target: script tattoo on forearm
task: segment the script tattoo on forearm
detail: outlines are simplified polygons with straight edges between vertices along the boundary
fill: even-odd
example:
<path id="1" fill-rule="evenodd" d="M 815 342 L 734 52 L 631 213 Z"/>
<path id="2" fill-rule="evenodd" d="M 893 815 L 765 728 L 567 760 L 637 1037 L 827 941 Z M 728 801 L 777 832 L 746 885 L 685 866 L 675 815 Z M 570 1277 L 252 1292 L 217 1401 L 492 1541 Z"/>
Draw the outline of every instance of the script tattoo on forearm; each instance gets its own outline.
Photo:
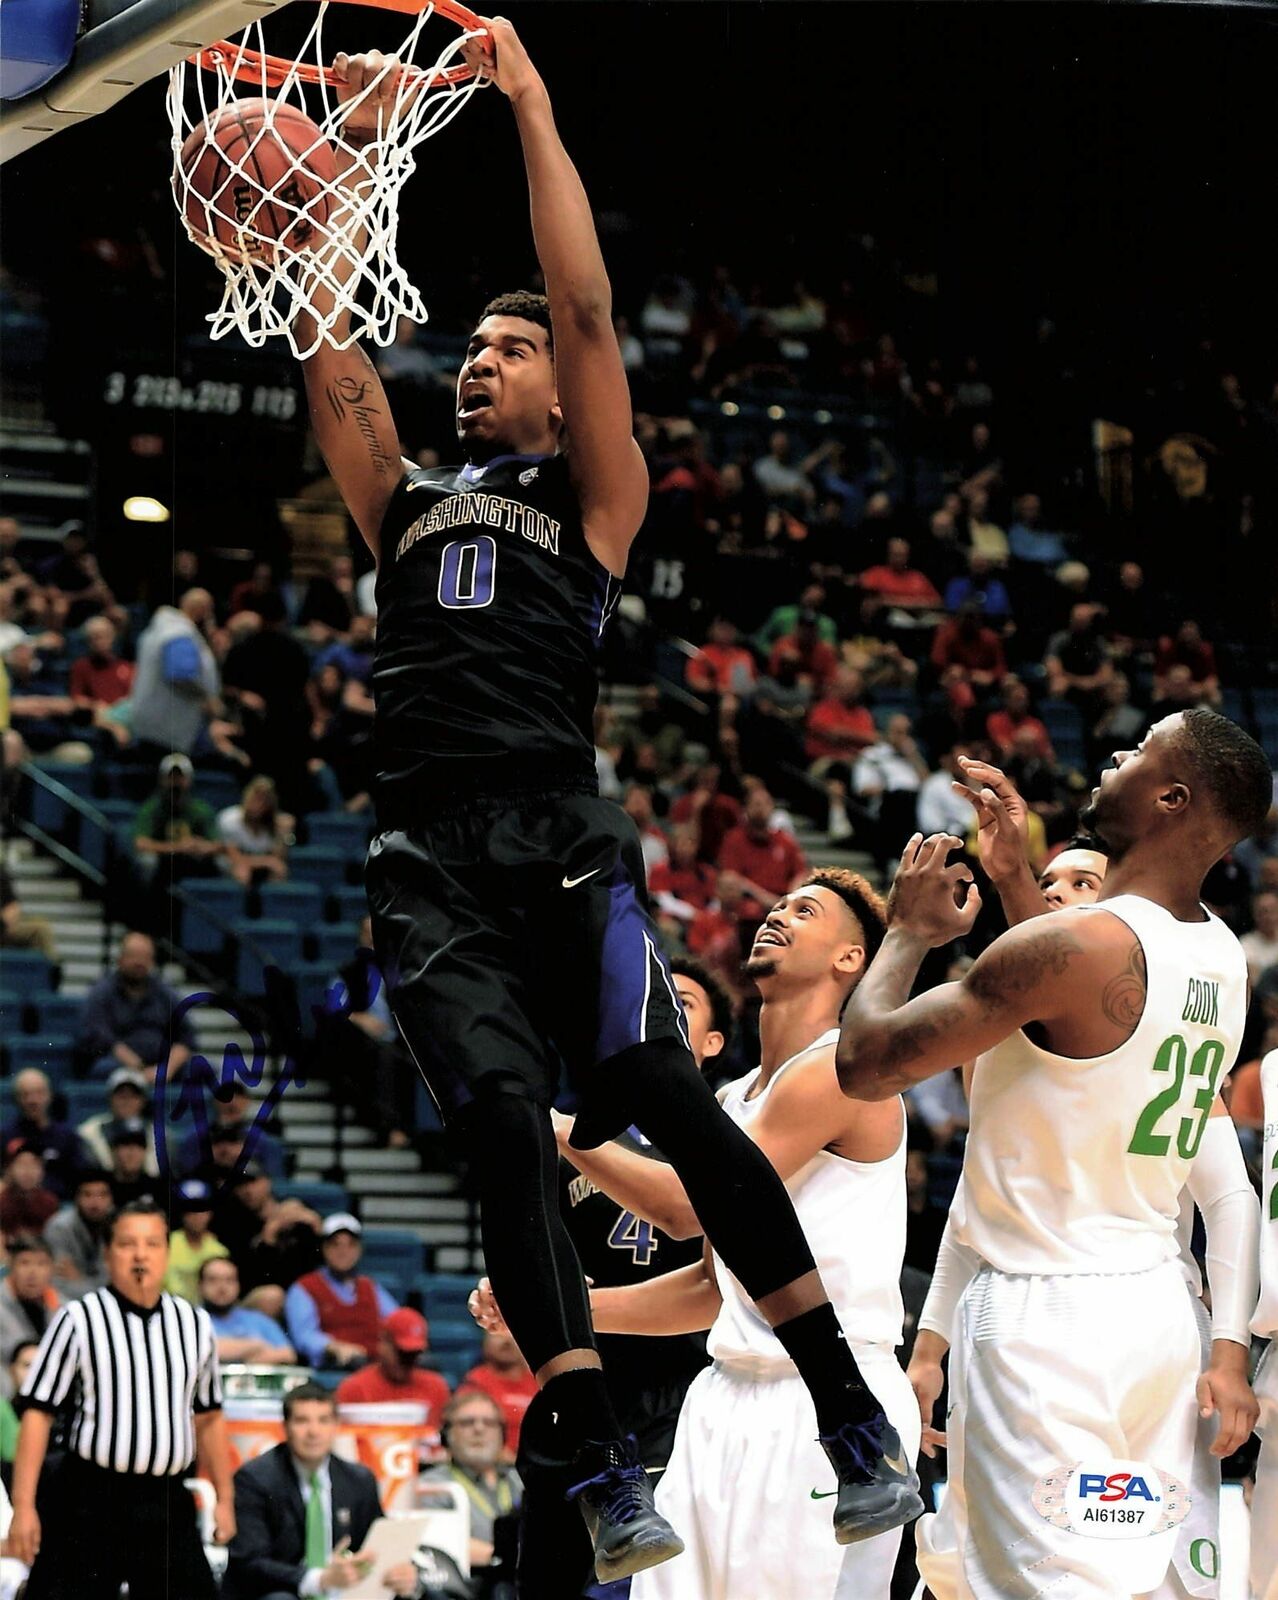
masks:
<path id="1" fill-rule="evenodd" d="M 328 386 L 325 391 L 328 402 L 338 422 L 344 424 L 351 419 L 364 442 L 374 469 L 382 476 L 396 472 L 397 464 L 388 453 L 379 436 L 374 419 L 381 415 L 380 409 L 365 402 L 373 387 L 373 380 L 362 380 L 350 375 L 344 375 Z"/>
<path id="2" fill-rule="evenodd" d="M 1101 1010 L 1106 1019 L 1119 1027 L 1130 1030 L 1136 1026 L 1143 1013 L 1147 991 L 1147 968 L 1143 947 L 1134 935 L 1127 963 L 1122 973 L 1106 982 L 1101 995 Z"/>

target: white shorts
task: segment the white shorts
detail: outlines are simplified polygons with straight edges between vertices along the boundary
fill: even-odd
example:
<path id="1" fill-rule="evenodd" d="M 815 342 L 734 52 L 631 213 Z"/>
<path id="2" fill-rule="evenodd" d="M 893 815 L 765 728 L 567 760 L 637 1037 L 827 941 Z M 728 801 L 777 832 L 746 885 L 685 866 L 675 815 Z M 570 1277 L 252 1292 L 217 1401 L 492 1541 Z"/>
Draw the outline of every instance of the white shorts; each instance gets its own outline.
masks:
<path id="1" fill-rule="evenodd" d="M 950 1361 L 949 1488 L 954 1543 L 959 1553 L 956 1587 L 946 1592 L 944 1571 L 937 1571 L 938 1595 L 955 1592 L 960 1600 L 1121 1600 L 1155 1590 L 1166 1576 L 1177 1537 L 1175 1528 L 1152 1537 L 1119 1541 L 1089 1538 L 1049 1522 L 1032 1503 L 1038 1481 L 1062 1465 L 1140 1460 L 1187 1485 L 1191 1478 L 1198 1419 L 1194 1387 L 1202 1362 L 1198 1327 L 1180 1268 L 1171 1262 L 1140 1275 L 1008 1276 L 984 1268 L 968 1286 L 958 1309 Z M 930 1523 L 920 1537 L 920 1569 L 931 1587 L 929 1545 L 949 1543 Z"/>
<path id="2" fill-rule="evenodd" d="M 1271 1340 L 1263 1355 L 1255 1377 L 1254 1390 L 1261 1407 L 1257 1430 L 1262 1440 L 1256 1471 L 1256 1481 L 1251 1510 L 1251 1539 L 1250 1572 L 1252 1593 L 1256 1600 L 1278 1600 L 1278 1340 Z"/>
<path id="3" fill-rule="evenodd" d="M 1210 1453 L 1219 1427 L 1215 1417 L 1197 1421 L 1192 1474 L 1189 1482 L 1192 1505 L 1188 1516 L 1178 1529 L 1172 1562 L 1162 1585 L 1155 1590 L 1149 1600 L 1219 1600 L 1221 1460 Z M 1212 1344 L 1210 1315 L 1202 1301 L 1190 1292 L 1199 1334 L 1202 1370 L 1209 1364 Z"/>
<path id="4" fill-rule="evenodd" d="M 836 1544 L 832 1524 L 833 1472 L 818 1442 L 815 1409 L 805 1386 L 797 1376 L 758 1378 L 718 1363 L 696 1376 L 684 1399 L 669 1465 L 656 1492 L 656 1505 L 686 1543 L 685 1553 L 632 1579 L 632 1600 L 887 1600 L 901 1536 L 899 1529 L 845 1548 Z M 884 1348 L 853 1347 L 862 1372 L 899 1434 L 911 1463 L 916 1457 L 921 1433 L 917 1403 L 894 1353 Z"/>

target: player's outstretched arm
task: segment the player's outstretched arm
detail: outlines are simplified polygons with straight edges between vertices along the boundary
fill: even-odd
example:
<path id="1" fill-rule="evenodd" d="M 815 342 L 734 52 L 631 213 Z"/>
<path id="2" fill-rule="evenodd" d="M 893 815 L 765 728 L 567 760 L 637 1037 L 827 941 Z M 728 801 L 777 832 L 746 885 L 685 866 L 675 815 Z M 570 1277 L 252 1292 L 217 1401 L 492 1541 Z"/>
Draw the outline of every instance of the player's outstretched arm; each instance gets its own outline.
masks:
<path id="1" fill-rule="evenodd" d="M 310 417 L 317 442 L 350 513 L 374 556 L 378 555 L 381 523 L 392 495 L 405 474 L 400 445 L 382 382 L 366 352 L 355 344 L 341 351 L 325 340 L 303 366 Z M 342 124 L 344 142 L 358 148 L 375 134 L 379 110 L 389 119 L 400 68 L 396 59 L 373 52 L 366 55 L 338 55 L 334 61 L 339 102 L 347 103 L 369 88 L 367 96 Z M 358 156 L 338 148 L 339 188 L 348 190 L 364 176 L 369 155 Z M 332 288 L 319 281 L 310 297 L 315 313 L 322 318 L 332 313 L 335 298 Z M 298 339 L 308 343 L 314 332 L 308 312 L 299 313 Z M 340 342 L 350 329 L 348 317 L 337 320 L 332 333 Z M 330 218 L 329 227 L 340 231 L 344 218 L 339 210 Z M 350 264 L 338 263 L 334 272 L 350 276 Z"/>
<path id="2" fill-rule="evenodd" d="M 640 1284 L 590 1289 L 590 1304 L 595 1331 L 601 1333 L 664 1336 L 707 1331 L 713 1324 L 722 1303 L 707 1245 L 702 1260 Z"/>
<path id="3" fill-rule="evenodd" d="M 611 290 L 586 192 L 557 132 L 547 90 L 510 23 L 502 18 L 484 19 L 492 45 L 476 39 L 463 48 L 468 63 L 492 79 L 512 103 L 522 144 L 528 180 L 534 240 L 551 310 L 558 393 L 567 433 L 569 466 L 581 502 L 586 538 L 595 556 L 617 576 L 623 575 L 630 547 L 647 510 L 648 472 L 634 437 L 629 389 L 613 325 Z"/>
<path id="4" fill-rule="evenodd" d="M 1186 1187 L 1204 1217 L 1207 1273 L 1211 1293 L 1212 1345 L 1210 1360 L 1198 1383 L 1198 1400 L 1202 1416 L 1219 1415 L 1220 1423 L 1211 1453 L 1223 1459 L 1241 1446 L 1254 1427 L 1260 1410 L 1249 1383 L 1250 1323 L 1259 1294 L 1260 1206 L 1248 1175 L 1235 1129 L 1222 1100 L 1216 1096 Z"/>
<path id="5" fill-rule="evenodd" d="M 969 932 L 980 902 L 966 866 L 946 864 L 948 854 L 962 843 L 948 834 L 921 840 L 917 834 L 907 844 L 891 895 L 887 936 L 845 1010 L 836 1057 L 842 1092 L 854 1098 L 881 1100 L 984 1052 L 1030 1022 L 1051 1024 L 1090 997 L 1099 998 L 1106 1025 L 1130 1030 L 1144 1005 L 1144 966 L 1119 954 L 1126 929 L 1113 918 L 1119 933 L 1109 938 L 1095 921 L 1089 926 L 1102 936 L 1084 943 L 1078 932 L 1078 912 L 1067 910 L 1019 924 L 990 946 L 958 982 L 942 985 L 912 1000 L 908 998 L 926 952 Z M 1123 1041 L 1115 1037 L 1102 1047 L 1108 1049 Z"/>

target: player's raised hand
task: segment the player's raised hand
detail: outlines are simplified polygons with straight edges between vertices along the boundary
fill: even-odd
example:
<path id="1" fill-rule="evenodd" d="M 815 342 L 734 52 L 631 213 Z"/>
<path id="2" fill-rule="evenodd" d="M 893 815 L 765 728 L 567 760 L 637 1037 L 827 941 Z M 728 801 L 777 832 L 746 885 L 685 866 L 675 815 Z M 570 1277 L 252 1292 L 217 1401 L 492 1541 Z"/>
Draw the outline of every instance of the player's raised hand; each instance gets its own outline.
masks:
<path id="1" fill-rule="evenodd" d="M 468 40 L 462 47 L 462 58 L 480 77 L 493 83 L 515 103 L 531 90 L 540 90 L 545 86 L 510 22 L 502 17 L 479 17 L 487 30 L 487 36 Z"/>
<path id="2" fill-rule="evenodd" d="M 1028 809 L 1022 797 L 1002 770 L 990 764 L 961 757 L 958 762 L 968 782 L 955 782 L 952 786 L 955 792 L 970 802 L 977 814 L 977 843 L 981 864 L 990 879 L 996 883 L 1016 875 L 1023 867 L 1026 860 L 1028 840 Z"/>
<path id="3" fill-rule="evenodd" d="M 468 1310 L 477 1324 L 487 1332 L 506 1334 L 510 1331 L 502 1316 L 489 1280 L 486 1276 L 480 1279 L 476 1289 L 472 1291 L 468 1299 Z"/>
<path id="4" fill-rule="evenodd" d="M 1241 1346 L 1231 1346 L 1240 1352 L 1241 1359 L 1237 1365 L 1224 1365 L 1214 1358 L 1197 1382 L 1197 1397 L 1200 1417 L 1219 1416 L 1219 1426 L 1216 1438 L 1210 1448 L 1210 1454 L 1221 1459 L 1226 1458 L 1242 1446 L 1253 1431 L 1259 1415 L 1259 1406 L 1246 1375 L 1246 1355 Z"/>
<path id="5" fill-rule="evenodd" d="M 907 931 L 934 949 L 969 933 L 980 907 L 980 897 L 969 868 L 962 861 L 947 866 L 947 856 L 964 842 L 950 834 L 934 834 L 925 839 L 916 832 L 907 843 L 892 888 L 888 906 L 889 927 Z"/>

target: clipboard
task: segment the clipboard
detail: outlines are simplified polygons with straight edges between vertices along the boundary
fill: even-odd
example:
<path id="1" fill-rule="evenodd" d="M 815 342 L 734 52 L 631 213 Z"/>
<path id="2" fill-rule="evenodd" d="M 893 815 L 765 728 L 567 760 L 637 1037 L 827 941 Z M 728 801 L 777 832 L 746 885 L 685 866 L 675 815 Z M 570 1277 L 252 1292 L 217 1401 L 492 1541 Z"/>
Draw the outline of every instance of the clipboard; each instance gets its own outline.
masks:
<path id="1" fill-rule="evenodd" d="M 429 1513 L 382 1517 L 373 1523 L 359 1553 L 363 1556 L 372 1558 L 373 1564 L 366 1575 L 349 1588 L 342 1591 L 344 1600 L 389 1600 L 390 1591 L 383 1584 L 382 1575 L 387 1569 L 412 1560 L 427 1530 L 430 1520 Z"/>

